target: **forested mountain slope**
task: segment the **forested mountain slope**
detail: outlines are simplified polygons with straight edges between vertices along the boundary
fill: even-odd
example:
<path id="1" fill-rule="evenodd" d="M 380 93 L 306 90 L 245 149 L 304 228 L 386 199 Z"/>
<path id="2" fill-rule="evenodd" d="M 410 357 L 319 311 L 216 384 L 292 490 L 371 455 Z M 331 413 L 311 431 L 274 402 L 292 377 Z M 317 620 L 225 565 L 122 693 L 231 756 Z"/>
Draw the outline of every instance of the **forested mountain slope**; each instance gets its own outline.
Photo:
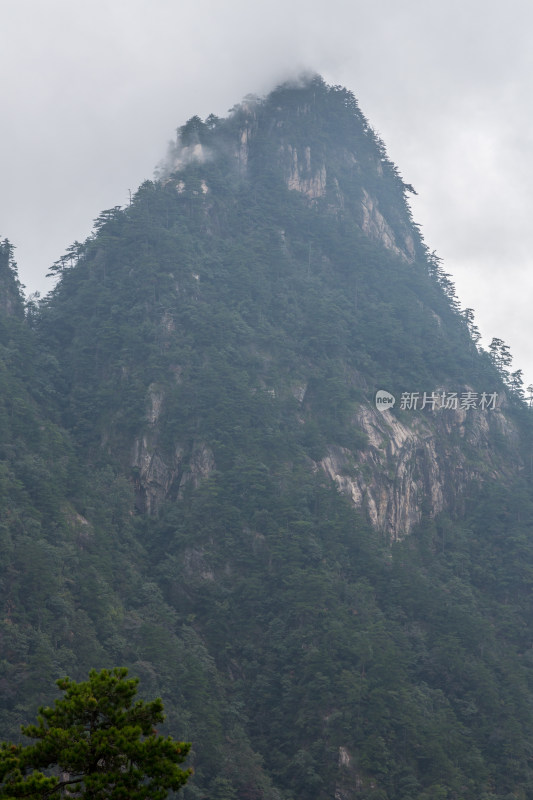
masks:
<path id="1" fill-rule="evenodd" d="M 348 91 L 313 78 L 237 105 L 226 119 L 195 117 L 182 127 L 156 179 L 143 184 L 127 208 L 102 212 L 88 241 L 74 244 L 56 264 L 57 288 L 23 321 L 11 253 L 5 270 L 13 300 L 1 306 L 5 392 L 2 437 L 4 468 L 1 667 L 3 684 L 2 719 L 9 734 L 65 671 L 77 679 L 91 666 L 129 665 L 142 679 L 145 690 L 163 694 L 173 735 L 193 739 L 196 775 L 184 791 L 190 796 L 244 800 L 263 798 L 532 798 L 533 686 L 531 579 L 533 573 L 530 412 L 508 385 L 500 362 L 477 349 L 470 316 L 461 312 L 452 285 L 411 219 L 403 180 Z M 384 413 L 375 404 L 378 389 L 394 394 L 397 403 Z"/>

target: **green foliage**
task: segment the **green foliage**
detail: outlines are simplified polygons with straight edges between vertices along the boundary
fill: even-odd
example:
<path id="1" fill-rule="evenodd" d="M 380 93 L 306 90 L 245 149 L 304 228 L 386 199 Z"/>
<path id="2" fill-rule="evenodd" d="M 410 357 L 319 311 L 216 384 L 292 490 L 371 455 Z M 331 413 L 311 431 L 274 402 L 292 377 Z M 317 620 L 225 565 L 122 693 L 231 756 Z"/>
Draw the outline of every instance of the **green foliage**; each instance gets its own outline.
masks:
<path id="1" fill-rule="evenodd" d="M 145 693 L 163 696 L 169 729 L 191 740 L 195 779 L 182 788 L 186 800 L 324 800 L 334 795 L 401 800 L 442 797 L 470 800 L 533 796 L 531 767 L 533 659 L 531 655 L 531 485 L 515 477 L 522 453 L 503 435 L 490 434 L 489 455 L 468 444 L 470 422 L 448 440 L 487 475 L 501 469 L 500 480 L 486 488 L 468 484 L 453 516 L 424 521 L 407 540 L 390 545 L 328 480 L 323 459 L 341 452 L 345 479 L 365 478 L 377 455 L 375 442 L 358 421 L 380 387 L 399 393 L 450 388 L 505 392 L 499 361 L 480 351 L 471 309 L 460 312 L 450 278 L 414 228 L 404 196 L 409 190 L 350 93 L 314 77 L 302 86 L 284 85 L 263 100 L 249 98 L 226 119 L 194 117 L 180 129 L 171 157 L 180 169 L 143 184 L 128 207 L 104 210 L 86 242 L 74 244 L 52 269 L 60 274 L 55 290 L 23 319 L 12 303 L 0 317 L 0 608 L 0 724 L 12 739 L 34 705 L 52 702 L 53 676 L 68 673 L 79 681 L 92 666 L 123 662 L 136 670 Z M 412 242 L 407 258 L 362 229 L 364 191 L 371 197 L 400 248 Z M 501 430 L 516 429 L 529 465 L 531 420 L 520 401 L 511 402 Z M 302 181 L 326 172 L 324 195 L 313 198 L 288 188 L 296 152 Z M 6 244 L 3 263 L 12 298 L 18 293 L 11 250 Z M 4 768 L 15 775 L 22 745 L 3 751 Z M 205 149 L 203 162 L 190 156 L 197 144 Z M 521 375 L 507 376 L 518 395 Z"/>
<path id="2" fill-rule="evenodd" d="M 141 700 L 133 702 L 137 689 L 138 679 L 126 680 L 127 668 L 91 672 L 88 681 L 78 684 L 68 678 L 57 681 L 59 688 L 66 693 L 64 699 L 55 701 L 54 707 L 40 708 L 38 724 L 23 726 L 22 733 L 38 741 L 28 746 L 2 744 L 0 752 L 0 798 L 30 797 L 35 799 L 65 795 L 97 800 L 105 798 L 143 800 L 147 797 L 163 800 L 171 790 L 176 791 L 185 784 L 192 771 L 179 768 L 191 746 L 157 734 L 154 726 L 164 720 L 163 705 L 160 699 L 147 703 Z"/>

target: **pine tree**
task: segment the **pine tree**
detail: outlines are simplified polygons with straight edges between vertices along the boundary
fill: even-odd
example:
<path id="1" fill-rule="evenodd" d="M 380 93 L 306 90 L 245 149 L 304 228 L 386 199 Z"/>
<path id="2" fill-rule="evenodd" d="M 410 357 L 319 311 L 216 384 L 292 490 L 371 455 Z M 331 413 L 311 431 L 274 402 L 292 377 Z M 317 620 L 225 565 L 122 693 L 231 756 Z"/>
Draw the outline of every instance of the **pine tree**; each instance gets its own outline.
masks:
<path id="1" fill-rule="evenodd" d="M 26 746 L 3 742 L 0 746 L 0 798 L 28 798 L 32 800 L 65 796 L 87 800 L 125 800 L 163 800 L 170 790 L 177 790 L 186 783 L 191 771 L 179 768 L 191 746 L 157 734 L 154 725 L 164 720 L 162 700 L 132 702 L 137 690 L 138 678 L 126 680 L 127 668 L 116 668 L 111 671 L 91 671 L 87 682 L 77 683 L 67 677 L 56 682 L 66 697 L 56 701 L 54 707 L 40 708 L 37 725 L 22 726 L 22 733 L 38 741 Z"/>

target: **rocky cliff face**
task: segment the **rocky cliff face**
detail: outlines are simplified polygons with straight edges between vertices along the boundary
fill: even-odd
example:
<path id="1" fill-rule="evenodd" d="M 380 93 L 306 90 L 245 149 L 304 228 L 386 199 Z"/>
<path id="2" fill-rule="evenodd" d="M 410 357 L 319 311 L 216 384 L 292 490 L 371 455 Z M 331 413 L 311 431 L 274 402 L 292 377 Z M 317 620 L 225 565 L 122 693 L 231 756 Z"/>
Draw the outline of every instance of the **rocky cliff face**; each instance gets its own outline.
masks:
<path id="1" fill-rule="evenodd" d="M 424 513 L 434 517 L 440 512 L 459 513 L 463 506 L 465 492 L 489 478 L 510 473 L 522 467 L 518 455 L 513 463 L 496 448 L 494 442 L 503 438 L 517 455 L 519 450 L 519 435 L 515 425 L 508 419 L 501 408 L 484 411 L 441 409 L 426 415 L 413 413 L 400 421 L 388 412 L 383 413 L 368 405 L 357 413 L 353 423 L 366 434 L 368 443 L 362 451 L 354 453 L 345 448 L 330 446 L 326 457 L 320 462 L 320 466 L 354 504 L 366 511 L 374 527 L 394 540 L 408 535 L 421 520 Z"/>
<path id="2" fill-rule="evenodd" d="M 399 241 L 388 223 L 379 209 L 379 202 L 374 198 L 363 188 L 362 193 L 361 207 L 362 213 L 361 228 L 372 239 L 379 242 L 390 251 L 410 262 L 414 261 L 415 257 L 415 246 L 413 235 L 407 231 L 403 234 Z"/>
<path id="3" fill-rule="evenodd" d="M 175 442 L 169 449 L 169 443 L 161 440 L 161 433 L 158 424 L 165 397 L 164 391 L 159 387 L 151 386 L 148 393 L 148 406 L 145 430 L 134 440 L 129 467 L 133 472 L 137 512 L 156 516 L 166 500 L 175 500 L 182 495 L 186 485 L 196 489 L 204 479 L 209 477 L 215 466 L 214 456 L 211 450 L 205 443 L 194 439 L 187 443 Z"/>
<path id="4" fill-rule="evenodd" d="M 434 517 L 441 512 L 461 513 L 465 494 L 488 479 L 512 475 L 524 467 L 520 458 L 520 437 L 516 425 L 505 412 L 509 405 L 504 393 L 495 408 L 436 408 L 429 411 L 415 410 L 405 411 L 400 419 L 388 411 L 382 412 L 372 404 L 361 404 L 349 424 L 365 438 L 365 446 L 356 450 L 330 443 L 323 458 L 315 463 L 315 469 L 323 472 L 356 507 L 366 513 L 373 527 L 393 540 L 403 539 L 420 523 L 424 514 Z M 174 500 L 182 495 L 186 485 L 196 489 L 215 469 L 215 459 L 211 448 L 204 442 L 194 439 L 187 444 L 162 442 L 158 422 L 164 402 L 164 393 L 158 388 L 150 387 L 145 431 L 134 441 L 131 464 L 134 475 L 138 511 L 152 515 L 157 514 L 166 500 Z M 305 400 L 306 384 L 278 388 L 278 394 L 291 394 L 301 405 Z M 505 441 L 505 450 L 497 445 Z"/>

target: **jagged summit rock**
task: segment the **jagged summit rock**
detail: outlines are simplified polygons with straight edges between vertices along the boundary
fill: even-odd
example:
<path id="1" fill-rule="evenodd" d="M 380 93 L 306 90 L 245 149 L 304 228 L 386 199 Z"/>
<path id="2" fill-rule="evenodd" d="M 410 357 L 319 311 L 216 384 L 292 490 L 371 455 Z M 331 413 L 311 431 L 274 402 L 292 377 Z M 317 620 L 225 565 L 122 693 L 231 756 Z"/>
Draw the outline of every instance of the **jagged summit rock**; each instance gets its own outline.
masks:
<path id="1" fill-rule="evenodd" d="M 401 179 L 398 171 L 386 156 L 385 147 L 361 112 L 353 94 L 340 86 L 329 87 L 319 75 L 282 85 L 263 99 L 251 96 L 233 108 L 228 118 L 222 119 L 210 115 L 204 122 L 197 115 L 177 130 L 177 138 L 156 173 L 163 182 L 190 164 L 199 164 L 229 155 L 237 171 L 253 180 L 267 163 L 272 170 L 276 164 L 288 189 L 299 192 L 310 200 L 323 200 L 331 210 L 340 214 L 351 211 L 361 228 L 367 235 L 407 261 L 414 261 L 419 240 L 418 232 L 413 227 L 404 195 L 413 189 Z M 183 180 L 178 180 L 177 188 L 181 193 L 186 186 Z M 380 195 L 388 198 L 381 209 Z M 209 188 L 204 182 L 201 191 L 206 194 Z"/>

